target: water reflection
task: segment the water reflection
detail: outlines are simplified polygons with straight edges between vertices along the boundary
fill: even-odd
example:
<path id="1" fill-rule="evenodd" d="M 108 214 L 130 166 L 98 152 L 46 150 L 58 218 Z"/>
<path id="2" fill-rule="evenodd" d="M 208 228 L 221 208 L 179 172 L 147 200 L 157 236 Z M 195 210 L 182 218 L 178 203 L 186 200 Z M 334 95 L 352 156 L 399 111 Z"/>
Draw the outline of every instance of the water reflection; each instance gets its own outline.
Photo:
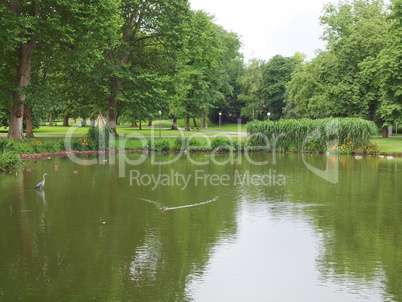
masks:
<path id="1" fill-rule="evenodd" d="M 398 185 L 402 179 L 401 161 L 366 157 L 360 160 L 344 156 L 338 158 L 338 185 L 321 179 L 307 168 L 299 155 L 277 155 L 274 161 L 271 154 L 251 154 L 252 159 L 265 165 L 251 165 L 242 157 L 230 164 L 203 166 L 199 175 L 227 175 L 228 181 L 216 186 L 204 181 L 196 183 L 194 176 L 198 168 L 185 159 L 177 161 L 174 166 L 153 165 L 149 159 L 140 166 L 127 166 L 125 170 L 136 169 L 141 174 L 169 175 L 173 170 L 192 177 L 186 188 L 174 183 L 153 189 L 130 181 L 129 177 L 119 177 L 119 167 L 108 162 L 93 166 L 79 166 L 66 159 L 44 160 L 29 164 L 32 171 L 18 170 L 16 174 L 0 174 L 0 300 L 11 301 L 19 299 L 80 301 L 87 300 L 186 301 L 245 301 L 352 301 L 363 298 L 369 301 L 402 301 L 402 260 L 401 191 Z M 326 156 L 309 156 L 306 161 L 323 171 L 327 163 Z M 32 187 L 45 171 L 50 171 L 45 190 L 35 192 Z M 192 159 L 196 161 L 206 160 L 202 154 L 193 154 Z M 168 161 L 171 155 L 160 155 L 158 161 Z M 167 216 L 154 209 L 171 210 Z"/>
<path id="2" fill-rule="evenodd" d="M 46 202 L 45 195 L 45 191 L 43 190 L 35 190 L 35 191 L 41 198 L 43 202 L 44 205 Z"/>

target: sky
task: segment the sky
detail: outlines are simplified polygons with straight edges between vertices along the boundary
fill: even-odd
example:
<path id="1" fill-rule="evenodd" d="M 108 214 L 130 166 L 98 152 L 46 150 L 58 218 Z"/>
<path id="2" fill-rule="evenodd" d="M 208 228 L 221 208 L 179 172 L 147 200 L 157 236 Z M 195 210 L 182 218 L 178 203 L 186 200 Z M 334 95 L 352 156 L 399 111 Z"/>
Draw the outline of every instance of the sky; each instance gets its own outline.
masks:
<path id="1" fill-rule="evenodd" d="M 319 18 L 322 13 L 323 6 L 328 3 L 337 3 L 337 0 L 309 0 L 305 1 L 297 0 L 190 0 L 191 8 L 195 10 L 203 10 L 215 16 L 214 22 L 222 26 L 228 31 L 234 32 L 241 36 L 241 40 L 243 44 L 241 51 L 244 55 L 246 61 L 252 58 L 257 58 L 267 61 L 272 57 L 278 54 L 285 56 L 291 56 L 297 51 L 307 55 L 306 60 L 310 60 L 315 57 L 315 51 L 318 49 L 325 49 L 325 42 L 320 39 L 324 28 L 319 25 Z"/>

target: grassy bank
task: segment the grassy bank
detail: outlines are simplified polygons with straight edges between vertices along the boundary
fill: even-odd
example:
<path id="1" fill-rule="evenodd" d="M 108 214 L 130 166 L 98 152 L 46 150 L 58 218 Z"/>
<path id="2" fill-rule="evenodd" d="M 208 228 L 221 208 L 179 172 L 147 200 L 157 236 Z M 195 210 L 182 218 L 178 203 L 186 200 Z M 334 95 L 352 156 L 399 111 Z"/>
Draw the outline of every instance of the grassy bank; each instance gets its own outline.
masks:
<path id="1" fill-rule="evenodd" d="M 372 142 L 377 143 L 379 147 L 381 153 L 390 154 L 398 154 L 402 155 L 402 136 L 401 138 L 397 137 L 399 138 L 388 138 L 372 139 Z"/>
<path id="2" fill-rule="evenodd" d="M 153 131 L 147 127 L 141 130 L 129 127 L 119 127 L 119 131 L 122 135 L 118 138 L 114 138 L 109 148 L 115 150 L 144 150 L 165 151 L 185 149 L 191 151 L 210 151 L 216 149 L 224 151 L 231 149 L 252 150 L 257 145 L 254 137 L 239 137 L 236 135 L 226 134 L 229 138 L 217 136 L 217 132 L 199 132 L 195 131 L 187 132 L 183 132 L 171 130 L 162 130 L 161 135 L 170 137 L 159 138 L 159 129 L 157 128 Z M 38 137 L 21 142 L 7 139 L 4 134 L 0 135 L 0 170 L 12 168 L 20 163 L 18 155 L 25 154 L 58 153 L 66 150 L 65 141 L 63 137 Z M 308 141 L 309 150 L 316 152 L 325 152 L 329 148 L 333 148 L 332 152 L 345 153 L 361 153 L 367 151 L 367 149 L 353 147 L 355 140 L 347 140 L 343 142 L 339 140 L 331 145 L 325 145 L 322 148 L 318 141 L 310 137 Z M 402 155 L 402 137 L 385 139 L 379 138 L 375 139 L 371 139 L 370 143 L 372 154 L 378 153 L 387 154 L 397 154 Z M 72 137 L 70 141 L 72 151 L 90 151 L 99 150 L 99 143 L 94 141 L 87 135 L 90 127 L 80 127 L 75 129 L 74 135 L 81 135 L 78 137 Z M 40 129 L 39 133 L 45 135 L 62 135 L 66 133 L 69 128 L 60 126 L 54 127 L 45 126 Z M 277 146 L 277 152 L 301 152 L 301 149 L 295 144 L 278 141 Z M 233 131 L 239 126 L 235 124 L 227 125 L 221 127 L 221 131 Z M 185 139 L 180 138 L 181 133 L 185 133 Z M 245 125 L 241 125 L 242 132 L 245 130 Z M 126 137 L 130 134 L 132 137 Z M 142 137 L 134 137 L 137 135 Z"/>

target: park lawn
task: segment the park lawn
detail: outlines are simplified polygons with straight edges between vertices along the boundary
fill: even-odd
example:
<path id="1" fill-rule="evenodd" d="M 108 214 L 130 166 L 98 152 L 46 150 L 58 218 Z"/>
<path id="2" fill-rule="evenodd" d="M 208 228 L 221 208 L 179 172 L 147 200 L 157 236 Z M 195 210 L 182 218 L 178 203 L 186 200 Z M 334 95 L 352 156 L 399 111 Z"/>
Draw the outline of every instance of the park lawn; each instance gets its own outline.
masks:
<path id="1" fill-rule="evenodd" d="M 40 126 L 39 128 L 34 130 L 34 135 L 66 135 L 67 131 L 72 127 L 58 126 Z M 86 135 L 88 132 L 89 127 L 75 127 L 74 132 L 71 134 L 76 135 Z M 8 128 L 2 128 L 0 131 L 0 135 L 3 136 L 7 136 L 8 130 Z"/>
<path id="2" fill-rule="evenodd" d="M 59 126 L 40 126 L 40 128 L 34 130 L 34 135 L 66 135 L 68 130 L 70 130 L 69 134 L 76 136 L 84 136 L 87 134 L 90 127 L 89 126 L 83 127 L 77 127 L 73 126 L 69 127 Z M 159 136 L 159 127 L 154 128 L 150 127 L 143 128 L 140 131 L 139 128 L 134 128 L 126 126 L 118 126 L 117 131 L 119 135 L 130 136 L 143 136 L 147 137 L 154 136 Z M 161 136 L 180 136 L 182 132 L 186 136 L 192 135 L 197 136 L 214 136 L 218 134 L 215 132 L 200 131 L 194 130 L 189 132 L 185 131 L 166 129 L 161 129 Z M 0 131 L 0 136 L 7 137 L 7 129 L 5 130 Z M 229 135 L 237 135 L 236 133 L 228 134 Z M 226 133 L 222 133 L 222 135 L 228 135 Z"/>
<path id="3" fill-rule="evenodd" d="M 397 153 L 402 154 L 402 136 L 401 138 L 397 137 L 399 138 L 383 138 L 373 139 L 372 142 L 377 142 L 379 146 L 381 152 L 385 152 L 387 154 L 395 154 Z"/>
<path id="4" fill-rule="evenodd" d="M 200 132 L 196 130 L 189 132 L 184 132 L 185 135 L 208 135 L 206 136 L 216 135 L 216 132 L 209 132 L 203 130 L 219 131 L 226 131 L 235 132 L 239 131 L 239 126 L 241 132 L 247 132 L 247 125 L 245 124 L 238 125 L 234 123 L 222 123 L 220 129 L 218 124 L 214 124 L 207 119 L 208 128 L 199 129 L 200 121 L 199 118 L 196 122 L 198 127 L 196 129 L 204 131 Z M 46 125 L 34 130 L 34 135 L 65 135 L 70 128 L 72 135 L 86 135 L 90 126 L 88 125 L 84 127 L 72 126 L 67 127 L 59 125 L 57 126 L 48 126 Z M 143 123 L 141 131 L 138 127 L 131 127 L 128 125 L 117 126 L 117 130 L 118 134 L 128 136 L 126 135 L 137 136 L 152 136 L 152 127 L 147 127 L 148 123 Z M 161 125 L 159 120 L 153 121 L 154 135 L 159 136 L 159 125 L 163 128 L 170 128 L 172 124 L 172 119 L 162 120 Z M 162 136 L 176 136 L 180 135 L 179 130 L 162 129 Z M 0 136 L 7 137 L 8 130 L 7 126 L 0 129 Z M 184 119 L 179 119 L 177 120 L 179 128 L 184 128 L 185 124 Z M 194 129 L 192 118 L 190 122 L 190 127 Z"/>
<path id="5" fill-rule="evenodd" d="M 138 128 L 119 126 L 117 127 L 117 131 L 119 135 L 132 136 L 159 136 L 159 125 L 154 124 L 154 128 L 149 127 L 140 129 Z M 178 136 L 183 135 L 188 136 L 192 135 L 193 136 L 216 136 L 218 133 L 215 132 L 201 131 L 194 130 L 190 131 L 177 130 L 165 129 L 161 128 L 161 136 Z M 231 133 L 228 135 L 238 135 L 235 133 Z M 226 133 L 222 133 L 222 135 L 227 135 Z M 211 128 L 207 130 L 212 130 Z"/>
<path id="6" fill-rule="evenodd" d="M 238 131 L 239 127 L 236 123 L 221 123 L 221 126 L 219 130 L 219 124 L 212 123 L 207 117 L 206 122 L 208 128 L 200 128 L 200 119 L 196 119 L 197 126 L 196 128 L 204 130 L 223 131 L 231 131 L 235 132 Z M 171 127 L 172 125 L 172 120 L 170 119 L 166 119 L 161 121 L 161 123 L 162 127 Z M 177 123 L 178 127 L 183 128 L 185 127 L 185 120 L 183 119 L 177 119 Z M 241 124 L 240 126 L 241 132 L 247 132 L 247 124 Z M 160 123 L 160 121 L 159 120 L 155 120 L 154 119 L 153 124 L 155 127 L 159 127 Z M 193 119 L 190 119 L 190 126 L 191 128 L 195 128 L 193 123 Z"/>

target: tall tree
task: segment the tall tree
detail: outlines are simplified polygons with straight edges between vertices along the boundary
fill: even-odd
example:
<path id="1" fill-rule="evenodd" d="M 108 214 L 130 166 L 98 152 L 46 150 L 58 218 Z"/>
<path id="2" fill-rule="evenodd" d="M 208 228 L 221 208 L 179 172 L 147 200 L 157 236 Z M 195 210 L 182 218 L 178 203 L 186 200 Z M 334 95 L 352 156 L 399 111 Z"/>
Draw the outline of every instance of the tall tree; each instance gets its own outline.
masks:
<path id="1" fill-rule="evenodd" d="M 373 56 L 369 57 L 361 64 L 365 77 L 373 80 L 380 93 L 379 115 L 383 128 L 383 136 L 387 137 L 386 125 L 387 126 L 402 122 L 402 0 L 393 0 L 391 7 L 391 13 L 388 19 L 390 23 L 389 30 L 385 36 L 387 39 L 387 44 L 378 56 Z"/>
<path id="2" fill-rule="evenodd" d="M 241 112 L 242 116 L 244 116 L 252 120 L 262 118 L 263 106 L 263 101 L 261 89 L 262 85 L 263 77 L 263 70 L 264 62 L 260 60 L 256 59 L 251 59 L 246 67 L 244 74 L 238 80 L 239 85 L 242 87 L 242 92 L 239 96 L 239 100 L 244 101 L 246 106 L 242 108 Z"/>
<path id="3" fill-rule="evenodd" d="M 186 130 L 190 130 L 189 123 L 190 117 L 205 117 L 216 104 L 224 99 L 224 92 L 231 93 L 233 88 L 230 84 L 230 78 L 228 74 L 228 70 L 232 60 L 237 58 L 239 55 L 238 51 L 240 47 L 239 39 L 236 34 L 227 32 L 221 27 L 213 23 L 213 18 L 201 10 L 192 13 L 192 17 L 188 25 L 186 33 L 187 44 L 181 60 L 181 66 L 180 73 L 177 78 L 177 96 L 172 100 L 170 108 L 171 112 L 174 116 L 184 116 L 186 121 Z"/>
<path id="4" fill-rule="evenodd" d="M 320 116 L 352 116 L 365 118 L 373 120 L 379 105 L 379 93 L 373 82 L 373 78 L 368 76 L 362 69 L 361 63 L 370 57 L 377 57 L 386 44 L 387 24 L 385 7 L 381 1 L 355 0 L 350 3 L 340 2 L 339 5 L 330 4 L 325 7 L 321 22 L 325 27 L 323 38 L 327 43 L 327 50 L 322 52 L 310 62 L 306 63 L 295 71 L 288 86 L 289 90 L 287 113 L 291 107 L 294 114 L 300 105 L 299 115 Z"/>
<path id="5" fill-rule="evenodd" d="M 121 103 L 133 101 L 133 95 L 124 91 L 123 86 L 130 88 L 130 84 L 135 84 L 138 80 L 143 82 L 149 79 L 150 81 L 163 82 L 158 71 L 148 72 L 148 75 L 144 75 L 142 65 L 148 63 L 158 63 L 156 62 L 146 62 L 150 57 L 142 57 L 137 54 L 143 54 L 151 47 L 154 51 L 153 56 L 159 55 L 159 59 L 162 55 L 167 61 L 176 55 L 176 51 L 183 44 L 181 32 L 189 13 L 189 6 L 187 0 L 148 0 L 138 1 L 124 0 L 120 2 L 121 4 L 121 17 L 122 23 L 119 37 L 108 44 L 106 49 L 107 61 L 107 82 L 104 91 L 108 90 L 107 101 L 107 122 L 117 135 L 116 128 L 119 107 Z M 148 102 L 155 101 L 153 93 L 160 94 L 160 89 L 154 85 L 153 89 L 147 92 Z M 163 68 L 163 65 L 153 66 L 156 68 Z M 149 86 L 153 85 L 149 81 Z M 155 109 L 158 105 L 154 104 Z"/>
<path id="6" fill-rule="evenodd" d="M 27 88 L 31 79 L 31 68 L 34 55 L 42 54 L 37 49 L 41 47 L 50 48 L 59 45 L 66 49 L 73 49 L 76 37 L 88 37 L 88 33 L 99 32 L 100 25 L 106 25 L 99 20 L 108 16 L 109 7 L 113 7 L 113 0 L 106 3 L 102 0 L 79 4 L 75 1 L 55 1 L 51 0 L 31 1 L 5 0 L 0 3 L 0 9 L 2 21 L 0 25 L 1 39 L 5 41 L 0 52 L 5 55 L 0 58 L 2 69 L 6 70 L 9 78 L 13 77 L 14 81 L 5 81 L 7 85 L 2 88 L 12 94 L 12 102 L 8 137 L 20 140 L 24 140 L 23 131 L 23 115 L 27 94 Z"/>
<path id="7" fill-rule="evenodd" d="M 286 88 L 286 84 L 290 81 L 292 73 L 300 61 L 301 57 L 298 58 L 294 57 L 284 57 L 280 55 L 276 55 L 269 60 L 264 66 L 263 70 L 262 89 L 262 95 L 264 102 L 264 107 L 263 114 L 270 112 L 273 119 L 277 119 L 283 115 L 283 111 Z"/>
<path id="8" fill-rule="evenodd" d="M 237 122 L 241 115 L 241 109 L 245 106 L 245 102 L 239 99 L 239 95 L 243 92 L 242 91 L 241 87 L 237 80 L 244 75 L 245 67 L 242 58 L 235 58 L 230 61 L 229 66 L 225 69 L 228 77 L 228 82 L 231 88 L 230 90 L 223 90 L 224 99 L 215 104 L 215 108 L 211 109 L 209 115 L 209 119 L 214 122 L 218 122 L 219 118 L 219 112 L 221 112 L 224 118 L 232 122 Z"/>

